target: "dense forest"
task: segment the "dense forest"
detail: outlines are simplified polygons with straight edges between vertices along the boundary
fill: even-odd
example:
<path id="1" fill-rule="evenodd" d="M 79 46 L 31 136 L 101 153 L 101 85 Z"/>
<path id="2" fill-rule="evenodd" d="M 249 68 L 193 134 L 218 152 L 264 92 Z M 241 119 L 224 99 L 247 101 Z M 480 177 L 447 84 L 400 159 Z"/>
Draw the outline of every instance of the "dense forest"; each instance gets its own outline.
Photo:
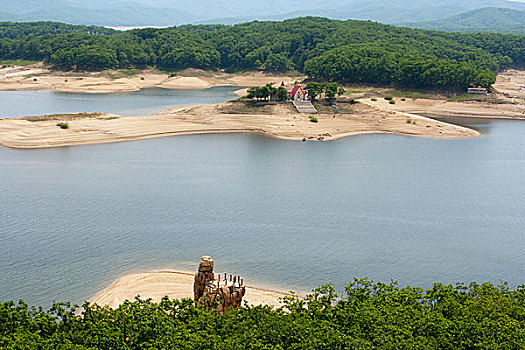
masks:
<path id="1" fill-rule="evenodd" d="M 80 316 L 75 314 L 75 309 L 65 304 L 56 304 L 49 310 L 30 308 L 23 302 L 0 302 L 0 347 L 4 349 L 523 349 L 525 345 L 525 285 L 511 291 L 506 285 L 496 286 L 489 283 L 451 286 L 436 283 L 429 291 L 411 287 L 399 288 L 396 283 L 384 284 L 362 279 L 355 281 L 346 288 L 346 297 L 338 298 L 330 286 L 321 287 L 304 300 L 287 299 L 283 308 L 273 309 L 263 306 L 247 307 L 231 310 L 222 316 L 197 307 L 192 300 L 170 300 L 166 297 L 159 303 L 139 299 L 125 303 L 115 310 L 86 304 Z"/>
<path id="2" fill-rule="evenodd" d="M 17 24 L 4 24 L 4 31 L 11 29 L 0 41 L 0 59 L 42 60 L 62 69 L 95 70 L 153 66 L 164 69 L 177 70 L 186 68 L 223 69 L 230 71 L 255 69 L 281 71 L 294 69 L 306 73 L 313 79 L 353 83 L 359 82 L 396 85 L 407 87 L 438 87 L 462 89 L 470 85 L 490 86 L 495 80 L 495 72 L 508 66 L 525 64 L 525 36 L 498 34 L 464 34 L 426 31 L 406 28 L 399 28 L 366 21 L 340 21 L 321 18 L 298 18 L 281 22 L 252 22 L 233 26 L 219 25 L 191 25 L 161 29 L 145 29 L 122 32 L 102 32 L 84 27 L 76 33 L 73 28 L 63 27 L 64 33 L 56 33 L 48 22 L 42 23 L 43 29 L 39 32 L 37 23 L 28 33 L 28 28 Z M 46 28 L 50 28 L 51 34 L 46 34 Z"/>
<path id="3" fill-rule="evenodd" d="M 486 7 L 466 12 L 438 20 L 396 24 L 399 26 L 403 26 L 428 30 L 439 30 L 451 32 L 476 33 L 501 33 L 525 35 L 525 11 L 508 8 Z"/>
<path id="4" fill-rule="evenodd" d="M 62 34 L 71 33 L 94 34 L 113 34 L 117 32 L 115 30 L 103 27 L 92 26 L 74 25 L 67 24 L 56 22 L 0 22 L 0 39 L 8 38 L 11 39 L 16 39 L 28 36 L 40 36 L 48 34 Z"/>

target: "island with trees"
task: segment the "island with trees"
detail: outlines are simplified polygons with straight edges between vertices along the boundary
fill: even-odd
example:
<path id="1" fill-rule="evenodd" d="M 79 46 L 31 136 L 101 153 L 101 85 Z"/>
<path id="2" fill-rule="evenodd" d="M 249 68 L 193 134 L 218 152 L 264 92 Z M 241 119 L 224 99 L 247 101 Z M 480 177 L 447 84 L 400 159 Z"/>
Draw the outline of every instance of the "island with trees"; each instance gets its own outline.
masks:
<path id="1" fill-rule="evenodd" d="M 383 84 L 411 88 L 434 88 L 463 90 L 470 86 L 490 87 L 495 81 L 496 73 L 508 67 L 519 67 L 525 65 L 525 36 L 497 34 L 468 34 L 437 32 L 395 27 L 367 21 L 343 21 L 312 17 L 306 17 L 277 22 L 253 22 L 235 25 L 189 25 L 160 29 L 147 28 L 122 32 L 95 27 L 75 26 L 45 22 L 20 24 L 16 23 L 0 23 L 0 60 L 22 59 L 45 62 L 59 69 L 94 70 L 154 67 L 173 71 L 189 68 L 212 70 L 221 69 L 229 72 L 251 70 L 284 71 L 295 70 L 304 73 L 314 80 L 326 82 Z"/>

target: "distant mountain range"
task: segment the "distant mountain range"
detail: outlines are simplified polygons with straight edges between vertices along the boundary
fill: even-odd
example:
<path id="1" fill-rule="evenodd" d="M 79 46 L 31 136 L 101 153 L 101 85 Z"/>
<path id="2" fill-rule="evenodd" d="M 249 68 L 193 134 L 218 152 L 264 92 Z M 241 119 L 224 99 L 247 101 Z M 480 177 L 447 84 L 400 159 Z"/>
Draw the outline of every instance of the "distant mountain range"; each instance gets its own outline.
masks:
<path id="1" fill-rule="evenodd" d="M 92 0 L 88 1 L 74 0 L 0 0 L 0 21 L 57 21 L 74 24 L 113 26 L 169 26 L 192 23 L 221 23 L 230 24 L 256 20 L 279 20 L 301 16 L 320 16 L 338 19 L 359 19 L 376 21 L 389 24 L 406 23 L 413 25 L 425 25 L 413 22 L 434 21 L 487 7 L 525 11 L 525 2 L 502 0 L 377 0 L 326 0 L 322 2 L 315 0 L 206 0 L 194 1 L 189 4 L 187 0 Z"/>
<path id="2" fill-rule="evenodd" d="M 525 35 L 525 11 L 521 11 L 505 8 L 494 8 L 484 8 L 467 12 L 440 20 L 400 24 L 400 25 L 415 28 L 433 30 L 453 31 L 462 32 L 498 32 Z"/>

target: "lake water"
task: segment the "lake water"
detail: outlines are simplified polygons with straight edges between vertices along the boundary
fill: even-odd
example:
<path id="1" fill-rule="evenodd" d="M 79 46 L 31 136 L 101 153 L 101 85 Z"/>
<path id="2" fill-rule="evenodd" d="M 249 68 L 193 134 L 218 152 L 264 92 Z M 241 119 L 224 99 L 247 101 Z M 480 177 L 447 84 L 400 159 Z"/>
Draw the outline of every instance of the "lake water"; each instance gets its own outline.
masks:
<path id="1" fill-rule="evenodd" d="M 0 118 L 4 118 L 43 115 L 61 113 L 98 112 L 112 113 L 124 116 L 134 116 L 154 114 L 163 110 L 184 106 L 223 102 L 239 97 L 233 93 L 240 87 L 215 87 L 210 89 L 196 90 L 175 90 L 158 88 L 152 89 L 146 89 L 134 92 L 128 92 L 109 94 L 94 94 L 57 92 L 50 90 L 22 91 L 6 91 L 0 92 Z"/>
<path id="2" fill-rule="evenodd" d="M 194 270 L 201 255 L 212 255 L 216 261 L 216 271 L 240 274 L 251 284 L 308 290 L 331 281 L 339 291 L 356 276 L 382 281 L 397 280 L 402 284 L 429 287 L 436 281 L 449 283 L 459 281 L 507 281 L 513 286 L 525 283 L 525 124 L 517 121 L 499 121 L 477 126 L 484 132 L 484 137 L 461 140 L 439 140 L 387 135 L 363 135 L 330 142 L 295 142 L 242 134 L 181 136 L 120 143 L 37 150 L 0 150 L 0 300 L 23 299 L 32 304 L 48 306 L 52 300 L 82 302 L 123 274 L 165 268 Z"/>

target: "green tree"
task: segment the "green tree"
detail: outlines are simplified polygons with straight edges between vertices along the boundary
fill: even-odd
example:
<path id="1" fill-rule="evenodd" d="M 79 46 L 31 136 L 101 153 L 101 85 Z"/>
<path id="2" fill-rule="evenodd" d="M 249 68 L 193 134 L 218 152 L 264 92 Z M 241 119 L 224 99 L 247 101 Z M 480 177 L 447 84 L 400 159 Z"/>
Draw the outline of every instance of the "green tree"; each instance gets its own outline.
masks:
<path id="1" fill-rule="evenodd" d="M 278 89 L 273 86 L 275 84 L 271 83 L 267 83 L 264 88 L 268 91 L 268 96 L 270 100 L 274 100 L 276 99 L 277 91 Z"/>
<path id="2" fill-rule="evenodd" d="M 312 100 L 314 100 L 319 96 L 321 95 L 324 90 L 324 85 L 320 83 L 316 82 L 309 82 L 306 86 L 305 88 L 308 92 L 308 94 Z"/>
<path id="3" fill-rule="evenodd" d="M 288 92 L 286 88 L 281 86 L 277 89 L 276 98 L 276 99 L 280 101 L 284 101 L 288 99 Z"/>
<path id="4" fill-rule="evenodd" d="M 326 99 L 331 103 L 333 103 L 339 90 L 338 89 L 338 84 L 334 82 L 332 83 L 325 84 L 324 88 Z"/>
<path id="5" fill-rule="evenodd" d="M 269 55 L 268 56 L 264 64 L 264 68 L 268 70 L 283 72 L 293 69 L 293 63 L 286 57 L 282 54 L 273 54 L 273 53 Z"/>

